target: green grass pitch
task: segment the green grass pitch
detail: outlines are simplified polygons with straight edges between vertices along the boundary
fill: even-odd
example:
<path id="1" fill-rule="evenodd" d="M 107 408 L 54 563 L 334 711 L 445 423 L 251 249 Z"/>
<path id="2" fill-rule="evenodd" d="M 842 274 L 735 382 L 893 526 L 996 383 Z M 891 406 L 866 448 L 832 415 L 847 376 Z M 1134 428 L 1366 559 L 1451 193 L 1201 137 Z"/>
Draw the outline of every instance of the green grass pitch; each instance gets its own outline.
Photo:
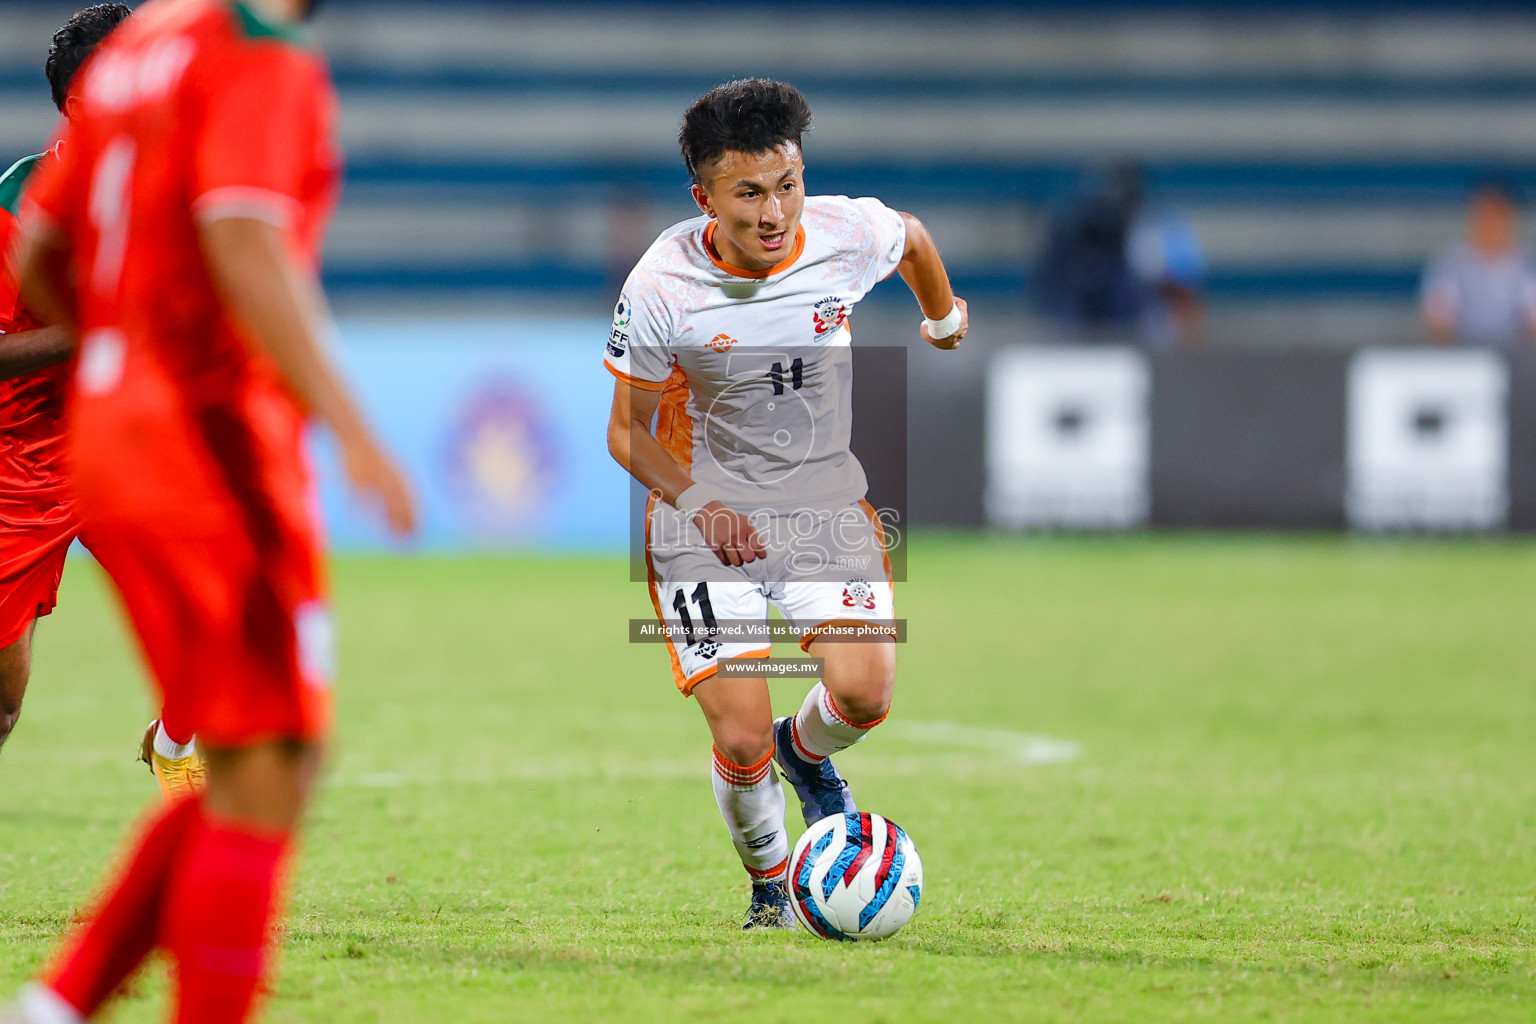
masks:
<path id="1" fill-rule="evenodd" d="M 743 935 L 736 928 L 748 891 L 709 794 L 707 733 L 697 711 L 674 693 L 662 648 L 625 643 L 625 620 L 650 614 L 647 597 L 616 559 L 341 559 L 335 572 L 343 661 L 334 759 L 297 874 L 280 979 L 267 1016 L 277 1022 L 726 1021 L 1532 1021 L 1536 1009 L 1536 545 L 1528 542 L 1375 542 L 1334 538 L 991 539 L 918 534 L 897 608 L 911 623 L 890 724 L 839 760 L 863 806 L 899 820 L 923 852 L 928 885 L 920 916 L 893 941 L 837 946 L 803 934 Z M 0 985 L 9 990 L 34 970 L 153 787 L 132 753 L 150 707 L 95 567 L 75 561 L 57 614 L 42 624 L 28 708 L 0 763 Z M 159 1019 L 165 979 L 152 969 L 112 1018 L 130 1024 Z M 775 683 L 780 707 L 797 704 L 804 682 Z"/>

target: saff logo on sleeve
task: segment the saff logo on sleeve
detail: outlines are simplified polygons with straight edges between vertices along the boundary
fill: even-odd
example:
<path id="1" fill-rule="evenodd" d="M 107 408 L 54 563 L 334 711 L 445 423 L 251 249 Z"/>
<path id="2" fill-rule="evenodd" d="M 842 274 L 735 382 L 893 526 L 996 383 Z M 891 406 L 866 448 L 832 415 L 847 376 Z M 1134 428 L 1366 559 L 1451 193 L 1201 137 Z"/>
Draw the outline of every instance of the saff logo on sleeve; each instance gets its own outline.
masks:
<path id="1" fill-rule="evenodd" d="M 816 335 L 819 337 L 837 329 L 845 323 L 849 314 L 849 308 L 839 296 L 828 296 L 813 305 L 813 319 Z"/>
<path id="2" fill-rule="evenodd" d="M 628 330 L 632 317 L 632 306 L 627 297 L 622 294 L 615 307 L 612 327 L 606 348 L 609 354 L 615 358 L 621 358 L 625 355 L 629 339 Z"/>

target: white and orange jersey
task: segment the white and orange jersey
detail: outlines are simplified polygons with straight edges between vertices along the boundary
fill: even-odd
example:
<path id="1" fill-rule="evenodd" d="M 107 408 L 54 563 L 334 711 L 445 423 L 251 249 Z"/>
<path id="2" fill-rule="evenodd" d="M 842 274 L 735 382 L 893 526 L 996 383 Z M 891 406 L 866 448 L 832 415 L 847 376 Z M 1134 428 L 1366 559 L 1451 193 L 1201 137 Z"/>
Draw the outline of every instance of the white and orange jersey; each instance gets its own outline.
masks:
<path id="1" fill-rule="evenodd" d="M 721 262 L 711 241 L 716 222 L 704 215 L 665 230 L 631 272 L 615 310 L 604 364 L 620 379 L 637 387 L 663 392 L 655 434 L 667 450 L 709 492 L 745 514 L 846 506 L 865 497 L 866 475 L 850 450 L 852 367 L 848 314 L 873 286 L 894 271 L 902 258 L 907 234 L 902 216 L 873 198 L 807 197 L 792 251 L 783 262 L 766 271 L 748 272 Z"/>

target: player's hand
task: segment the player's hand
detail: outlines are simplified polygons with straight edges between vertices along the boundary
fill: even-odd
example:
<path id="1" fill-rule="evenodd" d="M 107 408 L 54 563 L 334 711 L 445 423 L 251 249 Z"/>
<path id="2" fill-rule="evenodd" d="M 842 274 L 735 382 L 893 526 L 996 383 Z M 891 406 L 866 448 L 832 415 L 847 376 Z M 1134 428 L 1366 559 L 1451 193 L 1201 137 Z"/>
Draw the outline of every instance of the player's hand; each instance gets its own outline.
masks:
<path id="1" fill-rule="evenodd" d="M 956 332 L 948 337 L 940 340 L 934 340 L 929 334 L 926 323 L 920 325 L 920 334 L 924 340 L 936 348 L 943 350 L 952 350 L 957 348 L 968 331 L 968 306 L 965 300 L 957 296 L 954 301 L 961 313 L 961 322 Z"/>
<path id="2" fill-rule="evenodd" d="M 353 493 L 366 500 L 377 501 L 392 532 L 399 537 L 406 537 L 415 531 L 417 513 L 410 485 L 391 459 L 366 435 L 340 438 L 345 469 Z"/>
<path id="3" fill-rule="evenodd" d="M 766 556 L 765 548 L 749 519 L 717 500 L 711 502 L 695 513 L 692 521 L 699 529 L 708 545 L 724 565 L 740 566 Z"/>

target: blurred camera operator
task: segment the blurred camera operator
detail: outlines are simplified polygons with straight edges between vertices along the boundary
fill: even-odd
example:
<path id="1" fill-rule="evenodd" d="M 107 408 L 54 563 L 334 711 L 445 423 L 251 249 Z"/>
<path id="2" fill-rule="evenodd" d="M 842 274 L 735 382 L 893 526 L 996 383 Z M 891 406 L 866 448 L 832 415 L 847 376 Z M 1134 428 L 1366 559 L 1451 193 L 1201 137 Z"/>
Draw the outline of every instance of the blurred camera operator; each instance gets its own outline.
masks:
<path id="1" fill-rule="evenodd" d="M 1148 200 L 1145 170 L 1127 159 L 1088 172 L 1068 201 L 1052 214 L 1031 275 L 1032 300 L 1051 324 L 1052 340 L 1059 343 L 1130 344 L 1161 348 L 1196 345 L 1203 341 L 1205 256 L 1188 218 L 1178 211 Z"/>

